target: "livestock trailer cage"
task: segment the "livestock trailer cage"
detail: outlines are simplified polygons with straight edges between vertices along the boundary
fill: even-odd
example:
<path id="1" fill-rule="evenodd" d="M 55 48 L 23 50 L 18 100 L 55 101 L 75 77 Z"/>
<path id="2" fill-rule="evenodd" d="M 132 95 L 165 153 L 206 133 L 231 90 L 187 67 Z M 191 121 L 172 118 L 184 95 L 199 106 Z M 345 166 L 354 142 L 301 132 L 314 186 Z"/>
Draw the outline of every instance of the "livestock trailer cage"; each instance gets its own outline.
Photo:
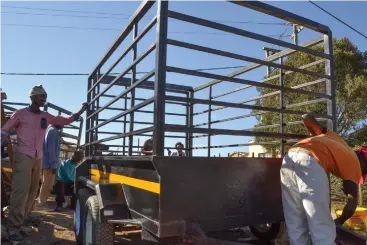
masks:
<path id="1" fill-rule="evenodd" d="M 76 169 L 75 188 L 77 199 L 74 217 L 77 244 L 113 244 L 115 231 L 128 225 L 139 225 L 142 229 L 142 239 L 169 244 L 191 243 L 198 244 L 215 244 L 218 240 L 211 235 L 217 232 L 250 226 L 252 231 L 261 238 L 273 239 L 279 230 L 279 224 L 283 219 L 279 172 L 282 158 L 243 158 L 217 157 L 218 150 L 231 149 L 252 145 L 272 146 L 280 157 L 291 143 L 306 136 L 302 129 L 301 114 L 310 113 L 335 131 L 335 86 L 333 72 L 332 34 L 329 27 L 262 2 L 246 1 L 196 3 L 192 2 L 143 1 L 129 20 L 127 25 L 89 76 L 87 98 L 89 106 L 86 118 L 85 150 L 86 158 Z M 302 25 L 304 33 L 317 36 L 309 41 L 292 43 L 272 36 L 247 30 L 232 23 L 193 16 L 197 9 L 195 4 L 207 7 L 208 13 L 213 4 L 223 6 L 222 17 L 232 10 L 245 16 L 250 12 L 273 19 L 284 21 L 281 27 L 296 29 Z M 185 157 L 168 157 L 166 151 L 177 141 L 183 142 Z M 142 155 L 140 143 L 147 139 L 153 139 L 153 155 Z M 210 64 L 217 59 L 229 69 L 202 69 L 197 64 Z M 256 57 L 256 45 L 270 45 L 266 57 Z M 184 31 L 194 27 L 194 35 L 177 36 L 177 30 Z M 204 38 L 199 34 L 204 30 L 216 31 L 214 37 Z M 186 13 L 182 13 L 182 3 L 192 7 Z M 304 57 L 303 62 L 289 62 L 297 56 Z M 246 121 L 254 118 L 262 123 L 253 127 L 254 121 Z M 256 137 L 253 143 L 243 142 L 249 137 Z M 99 148 L 102 143 L 109 148 Z M 148 19 L 145 26 L 140 24 Z M 291 131 L 295 126 L 299 131 Z"/>

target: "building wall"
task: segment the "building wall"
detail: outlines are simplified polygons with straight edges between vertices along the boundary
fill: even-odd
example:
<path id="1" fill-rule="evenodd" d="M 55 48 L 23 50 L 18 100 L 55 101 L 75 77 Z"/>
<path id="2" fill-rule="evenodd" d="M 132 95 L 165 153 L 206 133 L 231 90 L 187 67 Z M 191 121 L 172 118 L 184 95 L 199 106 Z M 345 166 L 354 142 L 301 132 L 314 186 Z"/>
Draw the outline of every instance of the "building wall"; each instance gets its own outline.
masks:
<path id="1" fill-rule="evenodd" d="M 247 148 L 249 148 L 249 153 L 248 157 L 272 157 L 272 153 L 267 152 L 265 148 L 260 145 L 251 145 Z M 251 140 L 247 142 L 250 143 L 254 143 L 254 140 Z"/>

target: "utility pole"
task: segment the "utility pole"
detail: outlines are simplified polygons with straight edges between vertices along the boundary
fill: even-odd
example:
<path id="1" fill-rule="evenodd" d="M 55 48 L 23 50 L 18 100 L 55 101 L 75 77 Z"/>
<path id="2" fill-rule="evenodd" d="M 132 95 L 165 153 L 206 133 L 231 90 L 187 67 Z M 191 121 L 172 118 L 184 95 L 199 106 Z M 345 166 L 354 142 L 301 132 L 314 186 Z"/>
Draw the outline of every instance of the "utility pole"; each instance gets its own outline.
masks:
<path id="1" fill-rule="evenodd" d="M 263 47 L 263 49 L 265 52 L 265 56 L 266 58 L 278 52 L 280 52 L 280 50 L 266 47 Z M 269 77 L 271 72 L 271 68 L 270 66 L 266 66 L 266 76 Z"/>
<path id="2" fill-rule="evenodd" d="M 302 26 L 301 25 L 298 29 L 298 24 L 293 24 L 293 35 L 292 33 L 291 37 L 293 40 L 294 44 L 298 45 L 298 34 L 305 28 Z"/>

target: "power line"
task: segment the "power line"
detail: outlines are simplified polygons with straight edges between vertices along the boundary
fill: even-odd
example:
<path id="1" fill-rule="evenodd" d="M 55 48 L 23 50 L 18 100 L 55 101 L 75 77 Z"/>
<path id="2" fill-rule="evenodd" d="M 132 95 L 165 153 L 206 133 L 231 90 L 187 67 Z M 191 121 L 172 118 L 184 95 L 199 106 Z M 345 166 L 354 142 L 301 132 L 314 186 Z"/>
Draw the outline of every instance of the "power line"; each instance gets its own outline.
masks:
<path id="1" fill-rule="evenodd" d="M 6 26 L 27 27 L 48 28 L 72 29 L 82 30 L 86 30 L 107 31 L 121 31 L 121 29 L 113 28 L 106 28 L 86 27 L 70 26 L 50 25 L 43 25 L 23 24 L 7 23 L 3 23 L 0 25 Z M 184 31 L 180 32 L 170 31 L 169 34 L 179 34 L 200 35 L 233 35 L 228 33 L 212 32 L 204 32 Z M 273 37 L 277 37 L 280 35 L 272 34 L 270 35 L 266 35 L 268 36 Z M 288 35 L 287 35 L 285 36 L 290 36 Z"/>
<path id="2" fill-rule="evenodd" d="M 316 6 L 316 7 L 320 9 L 324 12 L 331 16 L 340 22 L 354 31 L 362 36 L 367 39 L 367 36 L 362 33 L 345 22 L 331 13 L 326 10 L 315 3 L 313 1 L 309 0 L 310 3 Z"/>
<path id="3" fill-rule="evenodd" d="M 2 72 L 1 75 L 16 76 L 86 76 L 91 75 L 88 73 L 32 73 L 12 72 Z M 204 71 L 217 70 L 232 69 L 236 69 L 244 67 L 245 66 L 227 66 L 225 67 L 219 67 L 207 68 L 195 69 L 195 71 Z M 149 72 L 147 72 L 137 72 L 137 74 L 145 74 Z M 119 73 L 108 73 L 111 75 L 117 75 L 121 73 Z"/>
<path id="4" fill-rule="evenodd" d="M 58 9 L 38 8 L 24 7 L 8 6 L 4 5 L 1 7 L 6 8 L 24 9 L 31 10 L 51 11 L 62 12 L 78 13 L 91 14 L 100 14 L 116 16 L 126 16 L 125 18 L 121 18 L 102 16 L 87 16 L 65 15 L 57 15 L 42 13 L 43 14 L 35 13 L 13 12 L 2 12 L 5 13 L 18 14 L 39 15 L 46 15 L 62 17 L 69 17 L 90 18 L 102 18 L 106 19 L 110 18 L 117 19 L 128 19 L 132 15 L 126 14 L 109 13 L 103 12 L 98 12 L 80 11 L 72 10 Z M 213 20 L 211 21 L 224 22 L 230 23 L 245 24 L 249 24 L 270 25 L 288 25 L 291 23 L 285 22 L 264 22 L 244 21 L 222 20 Z M 142 17 L 145 18 L 151 18 L 154 16 L 147 16 L 149 15 Z"/>
<path id="5" fill-rule="evenodd" d="M 83 18 L 87 18 L 106 19 L 129 19 L 129 17 L 120 17 L 102 16 L 96 16 L 78 15 L 74 15 L 58 14 L 40 13 L 19 12 L 13 12 L 1 11 L 1 14 L 9 14 L 22 15 L 26 15 L 43 16 L 62 17 L 66 17 Z"/>
<path id="6" fill-rule="evenodd" d="M 23 9 L 34 10 L 48 11 L 61 12 L 79 13 L 94 14 L 100 14 L 116 16 L 125 16 L 129 17 L 132 15 L 127 14 L 115 13 L 97 12 L 71 10 L 59 9 L 40 8 L 27 7 L 13 6 L 3 5 L 0 7 L 5 8 Z"/>

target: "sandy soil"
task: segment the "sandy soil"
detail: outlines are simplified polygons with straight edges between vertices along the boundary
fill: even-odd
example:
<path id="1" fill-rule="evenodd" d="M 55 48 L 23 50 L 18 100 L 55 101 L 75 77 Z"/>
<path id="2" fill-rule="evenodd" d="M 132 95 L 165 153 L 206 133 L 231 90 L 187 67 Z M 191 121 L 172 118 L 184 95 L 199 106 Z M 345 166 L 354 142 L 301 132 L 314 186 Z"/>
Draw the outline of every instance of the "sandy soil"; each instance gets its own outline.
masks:
<path id="1" fill-rule="evenodd" d="M 61 212 L 54 212 L 55 202 L 50 199 L 44 208 L 32 212 L 32 216 L 37 218 L 41 221 L 39 227 L 27 227 L 26 229 L 29 233 L 25 240 L 25 244 L 30 245 L 75 245 L 75 239 L 73 227 L 73 211 L 69 209 L 66 209 Z M 131 227 L 126 231 L 117 233 L 116 244 L 123 245 L 147 245 L 147 242 L 140 241 L 140 231 L 133 227 Z M 4 241 L 0 244 L 7 245 L 11 245 L 11 242 Z M 250 244 L 259 244 L 257 240 Z M 275 244 L 287 244 L 279 242 Z"/>
<path id="2" fill-rule="evenodd" d="M 69 209 L 66 209 L 61 212 L 54 212 L 55 202 L 50 198 L 45 207 L 32 213 L 32 217 L 38 217 L 41 221 L 39 227 L 30 227 L 26 228 L 30 235 L 26 239 L 25 244 L 30 245 L 75 245 L 75 239 L 73 227 L 73 211 Z M 123 244 L 130 245 L 143 245 L 148 243 L 140 241 L 140 231 L 135 229 L 130 229 L 130 231 L 117 233 L 116 242 L 121 245 Z M 274 244 L 283 245 L 288 244 L 287 237 L 285 236 Z M 0 244 L 7 245 L 12 245 L 8 242 L 4 241 Z M 337 208 L 341 206 L 338 202 Z"/>

